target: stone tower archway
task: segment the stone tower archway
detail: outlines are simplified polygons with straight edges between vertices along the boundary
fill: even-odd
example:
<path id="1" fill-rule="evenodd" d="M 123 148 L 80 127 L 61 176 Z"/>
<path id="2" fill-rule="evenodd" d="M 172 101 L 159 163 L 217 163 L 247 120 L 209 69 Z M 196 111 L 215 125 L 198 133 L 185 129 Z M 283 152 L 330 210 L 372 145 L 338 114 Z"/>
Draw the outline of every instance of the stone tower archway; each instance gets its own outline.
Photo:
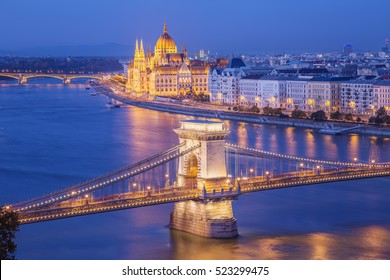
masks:
<path id="1" fill-rule="evenodd" d="M 198 161 L 197 156 L 193 153 L 192 153 L 188 156 L 186 164 L 186 175 L 187 177 L 196 178 L 198 175 Z"/>
<path id="2" fill-rule="evenodd" d="M 232 198 L 228 197 L 219 198 L 207 197 L 207 194 L 218 192 L 222 194 L 223 192 L 228 190 L 227 175 L 225 155 L 226 136 L 230 133 L 225 128 L 223 122 L 217 122 L 201 120 L 181 121 L 181 127 L 174 130 L 179 137 L 180 144 L 184 144 L 179 148 L 181 152 L 192 150 L 189 154 L 184 155 L 179 158 L 178 175 L 178 187 L 196 187 L 199 192 L 199 199 L 174 203 L 174 210 L 171 214 L 170 225 L 171 228 L 210 238 L 229 238 L 236 237 L 238 233 L 236 220 L 233 215 L 232 202 Z"/>

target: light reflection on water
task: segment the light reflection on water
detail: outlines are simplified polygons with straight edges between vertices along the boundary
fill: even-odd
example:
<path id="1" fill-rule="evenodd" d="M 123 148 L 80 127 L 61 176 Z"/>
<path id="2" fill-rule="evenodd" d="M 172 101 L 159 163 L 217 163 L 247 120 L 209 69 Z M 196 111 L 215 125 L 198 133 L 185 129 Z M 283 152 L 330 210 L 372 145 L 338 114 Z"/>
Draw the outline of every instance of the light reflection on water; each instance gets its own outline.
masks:
<path id="1" fill-rule="evenodd" d="M 240 235 L 238 239 L 228 240 L 211 240 L 167 229 L 172 204 L 127 210 L 23 226 L 17 236 L 18 248 L 17 257 L 21 259 L 390 259 L 390 178 L 385 178 L 372 179 L 312 186 L 244 195 L 234 202 L 234 212 L 238 222 Z M 101 96 L 91 97 L 82 85 L 54 85 L 46 86 L 35 85 L 31 86 L 0 86 L 0 128 L 4 129 L 0 137 L 0 204 L 7 203 L 49 192 L 111 171 L 177 144 L 177 135 L 171 130 L 178 127 L 179 121 L 191 117 L 144 110 L 140 108 L 128 107 L 110 111 L 105 108 L 106 98 Z M 355 156 L 362 160 L 390 161 L 390 138 L 350 135 L 334 136 L 318 134 L 308 129 L 226 122 L 227 127 L 232 131 L 227 140 L 237 144 L 277 152 L 300 156 L 333 160 L 352 160 Z"/>
<path id="2" fill-rule="evenodd" d="M 171 231 L 171 245 L 176 259 L 389 259 L 389 247 L 390 237 L 389 230 L 378 226 L 368 226 L 370 227 L 359 228 L 353 233 L 338 234 L 324 233 L 312 233 L 301 235 L 273 236 L 241 236 L 237 239 L 231 240 L 213 240 L 196 237 L 177 231 Z M 199 248 L 207 248 L 207 250 L 199 250 Z"/>

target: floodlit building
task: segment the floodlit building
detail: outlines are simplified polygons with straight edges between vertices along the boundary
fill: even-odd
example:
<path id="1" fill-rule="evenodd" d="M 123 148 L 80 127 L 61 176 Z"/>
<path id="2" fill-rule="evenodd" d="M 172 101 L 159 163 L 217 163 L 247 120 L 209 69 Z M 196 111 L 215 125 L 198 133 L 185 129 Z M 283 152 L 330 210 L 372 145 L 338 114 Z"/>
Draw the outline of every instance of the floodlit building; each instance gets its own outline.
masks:
<path id="1" fill-rule="evenodd" d="M 168 33 L 167 25 L 164 23 L 163 33 L 158 39 L 154 48 L 154 52 L 150 49 L 145 51 L 142 39 L 139 44 L 137 39 L 133 59 L 130 63 L 128 69 L 128 78 L 126 86 L 127 91 L 139 95 L 147 93 L 156 96 L 170 96 L 185 95 L 191 93 L 195 94 L 208 93 L 208 78 L 209 68 L 206 62 L 190 62 L 186 49 L 183 49 L 179 52 L 173 39 Z"/>

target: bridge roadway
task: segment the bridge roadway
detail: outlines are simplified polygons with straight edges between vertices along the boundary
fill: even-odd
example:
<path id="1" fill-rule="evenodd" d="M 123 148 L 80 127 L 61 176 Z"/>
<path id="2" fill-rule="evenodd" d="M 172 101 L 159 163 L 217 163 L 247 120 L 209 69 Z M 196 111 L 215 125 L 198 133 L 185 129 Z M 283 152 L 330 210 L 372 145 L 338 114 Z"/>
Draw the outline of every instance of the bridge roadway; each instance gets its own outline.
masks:
<path id="1" fill-rule="evenodd" d="M 311 171 L 293 172 L 271 177 L 272 176 L 257 176 L 239 180 L 239 184 L 232 186 L 229 190 L 225 190 L 216 188 L 212 193 L 206 193 L 193 188 L 170 188 L 154 191 L 130 192 L 115 195 L 101 199 L 95 200 L 92 198 L 88 199 L 65 202 L 55 206 L 45 206 L 31 210 L 27 210 L 19 211 L 20 220 L 21 224 L 33 223 L 64 218 L 132 208 L 149 206 L 189 200 L 202 200 L 207 199 L 212 200 L 235 199 L 240 195 L 254 192 L 271 190 L 283 188 L 334 182 L 338 181 L 353 180 L 376 177 L 390 176 L 390 165 L 380 165 L 382 166 L 362 167 L 350 167 L 340 170 L 334 169 L 319 171 Z"/>
<path id="2" fill-rule="evenodd" d="M 35 78 L 43 77 L 44 78 L 52 78 L 61 80 L 64 84 L 67 84 L 71 82 L 71 80 L 79 78 L 93 79 L 97 79 L 101 80 L 102 78 L 102 74 L 65 74 L 43 73 L 0 73 L 0 77 L 5 77 L 12 78 L 18 80 L 19 85 L 20 84 L 26 84 L 28 80 L 28 79 Z"/>

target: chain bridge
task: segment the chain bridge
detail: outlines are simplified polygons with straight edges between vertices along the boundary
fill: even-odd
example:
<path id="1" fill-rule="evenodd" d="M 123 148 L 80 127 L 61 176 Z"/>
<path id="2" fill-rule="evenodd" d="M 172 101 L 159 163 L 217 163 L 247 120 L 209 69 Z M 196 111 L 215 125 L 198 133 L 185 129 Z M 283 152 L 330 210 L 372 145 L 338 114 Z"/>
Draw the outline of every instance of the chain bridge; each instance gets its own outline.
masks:
<path id="1" fill-rule="evenodd" d="M 269 152 L 227 143 L 226 138 L 229 133 L 222 122 L 192 120 L 181 122 L 181 127 L 174 130 L 179 138 L 179 144 L 162 152 L 138 162 L 100 177 L 33 199 L 4 207 L 18 212 L 22 224 L 32 223 L 111 211 L 169 203 L 174 203 L 174 208 L 170 218 L 170 224 L 172 228 L 211 238 L 230 238 L 238 235 L 237 222 L 233 214 L 232 202 L 240 196 L 254 192 L 347 180 L 353 180 L 390 175 L 390 162 L 380 163 L 373 161 L 365 163 L 356 161 L 345 162 L 306 158 Z"/>

